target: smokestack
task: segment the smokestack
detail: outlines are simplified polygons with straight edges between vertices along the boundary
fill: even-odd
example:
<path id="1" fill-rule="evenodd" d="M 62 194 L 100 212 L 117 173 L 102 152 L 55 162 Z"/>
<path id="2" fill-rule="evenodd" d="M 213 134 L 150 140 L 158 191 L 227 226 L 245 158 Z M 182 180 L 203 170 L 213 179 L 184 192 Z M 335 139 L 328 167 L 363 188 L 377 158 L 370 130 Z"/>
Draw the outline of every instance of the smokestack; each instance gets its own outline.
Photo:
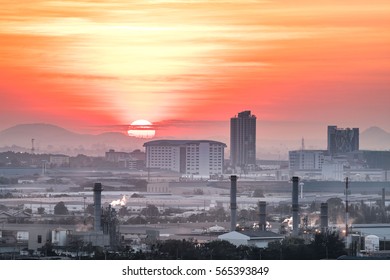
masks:
<path id="1" fill-rule="evenodd" d="M 326 231 L 328 227 L 328 204 L 326 203 L 321 203 L 320 210 L 320 223 L 321 229 L 322 231 Z"/>
<path id="2" fill-rule="evenodd" d="M 259 207 L 259 230 L 261 231 L 265 231 L 266 229 L 266 202 L 264 201 L 259 201 L 258 205 Z"/>
<path id="3" fill-rule="evenodd" d="M 345 237 L 347 237 L 349 233 L 348 222 L 349 217 L 349 213 L 348 196 L 349 192 L 348 187 L 348 181 L 349 183 L 348 177 L 346 177 L 345 194 L 346 198 L 345 203 L 346 204 L 345 209 Z"/>
<path id="4" fill-rule="evenodd" d="M 231 184 L 230 199 L 231 217 L 231 228 L 230 226 L 231 231 L 235 231 L 236 229 L 237 219 L 236 215 L 237 205 L 236 201 L 237 187 L 237 177 L 236 175 L 232 175 L 231 177 L 230 175 Z"/>
<path id="5" fill-rule="evenodd" d="M 94 224 L 94 229 L 95 231 L 99 231 L 103 230 L 101 228 L 101 197 L 102 187 L 101 183 L 95 183 L 93 190 L 94 196 L 94 219 L 95 217 Z"/>
<path id="6" fill-rule="evenodd" d="M 295 176 L 293 177 L 292 178 L 293 183 L 292 196 L 292 208 L 293 236 L 298 236 L 298 226 L 299 222 L 298 217 L 298 212 L 299 208 L 298 201 L 298 192 L 299 178 Z"/>
<path id="7" fill-rule="evenodd" d="M 385 205 L 386 197 L 385 188 L 382 188 L 382 201 L 381 206 L 382 210 L 381 208 L 382 212 L 382 222 L 385 222 L 386 218 L 385 220 L 386 216 L 386 203 Z"/>
<path id="8" fill-rule="evenodd" d="M 385 188 L 382 188 L 382 209 L 385 210 L 385 203 L 386 197 Z"/>

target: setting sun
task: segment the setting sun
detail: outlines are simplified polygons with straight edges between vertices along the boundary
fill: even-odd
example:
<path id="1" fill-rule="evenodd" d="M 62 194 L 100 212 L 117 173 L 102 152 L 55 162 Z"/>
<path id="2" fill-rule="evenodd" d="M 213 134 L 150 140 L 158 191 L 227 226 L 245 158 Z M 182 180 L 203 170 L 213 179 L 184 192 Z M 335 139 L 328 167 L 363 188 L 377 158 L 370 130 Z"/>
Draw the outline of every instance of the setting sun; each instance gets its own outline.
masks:
<path id="1" fill-rule="evenodd" d="M 141 138 L 153 138 L 155 135 L 155 129 L 153 129 L 153 124 L 150 122 L 146 120 L 141 119 L 133 122 L 131 124 L 128 131 L 128 135 L 132 137 Z"/>

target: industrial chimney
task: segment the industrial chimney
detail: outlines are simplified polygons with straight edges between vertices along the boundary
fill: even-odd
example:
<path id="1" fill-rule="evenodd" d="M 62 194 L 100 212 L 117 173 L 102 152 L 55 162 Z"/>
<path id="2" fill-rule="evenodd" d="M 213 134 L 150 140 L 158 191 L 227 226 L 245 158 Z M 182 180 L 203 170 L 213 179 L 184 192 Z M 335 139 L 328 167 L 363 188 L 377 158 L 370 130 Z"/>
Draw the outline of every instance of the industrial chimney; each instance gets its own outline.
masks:
<path id="1" fill-rule="evenodd" d="M 231 231 L 235 231 L 236 229 L 237 219 L 236 215 L 237 205 L 236 201 L 237 187 L 237 176 L 235 175 L 231 175 L 233 176 L 230 176 L 231 183 L 230 198 L 231 220 L 231 228 L 230 226 Z"/>
<path id="2" fill-rule="evenodd" d="M 328 204 L 326 203 L 321 203 L 320 210 L 320 223 L 321 229 L 322 231 L 326 231 L 328 227 Z"/>
<path id="3" fill-rule="evenodd" d="M 382 188 L 382 201 L 381 205 L 382 215 L 382 222 L 385 222 L 386 220 L 386 197 L 385 188 Z"/>
<path id="4" fill-rule="evenodd" d="M 96 231 L 100 231 L 102 230 L 101 225 L 101 197 L 102 187 L 101 183 L 95 183 L 93 190 L 94 196 L 94 230 Z"/>
<path id="5" fill-rule="evenodd" d="M 293 177 L 292 178 L 293 183 L 292 196 L 292 212 L 293 232 L 293 236 L 298 236 L 298 223 L 299 225 L 298 214 L 299 207 L 298 200 L 298 194 L 299 178 L 295 176 Z"/>
<path id="6" fill-rule="evenodd" d="M 385 188 L 382 188 L 382 203 L 381 208 L 382 206 L 382 211 L 384 211 L 385 213 L 386 209 L 385 210 L 386 203 L 385 205 L 386 197 Z"/>
<path id="7" fill-rule="evenodd" d="M 266 229 L 266 202 L 264 201 L 259 201 L 258 205 L 259 207 L 259 230 L 261 231 L 265 231 Z"/>

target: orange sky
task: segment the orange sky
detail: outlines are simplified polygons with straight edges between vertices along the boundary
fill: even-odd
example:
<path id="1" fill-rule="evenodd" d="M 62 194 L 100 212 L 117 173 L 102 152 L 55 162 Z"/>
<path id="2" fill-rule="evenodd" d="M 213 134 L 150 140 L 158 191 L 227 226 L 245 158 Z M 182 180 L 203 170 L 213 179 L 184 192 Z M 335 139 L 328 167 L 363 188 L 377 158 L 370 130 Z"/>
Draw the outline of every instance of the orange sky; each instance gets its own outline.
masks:
<path id="1" fill-rule="evenodd" d="M 253 1 L 247 0 L 215 1 L 149 1 L 145 0 L 87 1 L 52 1 L 48 0 L 10 1 L 0 0 L 0 130 L 21 123 L 45 122 L 59 125 L 78 132 L 91 131 L 96 126 L 112 126 L 128 124 L 137 119 L 146 119 L 158 124 L 158 135 L 182 137 L 196 132 L 196 138 L 213 138 L 228 141 L 228 119 L 241 110 L 251 110 L 258 118 L 258 138 L 296 140 L 298 146 L 302 136 L 308 139 L 326 139 L 326 125 L 334 124 L 340 127 L 359 127 L 363 130 L 371 126 L 379 126 L 390 132 L 390 4 L 389 0 L 355 1 L 303 1 Z"/>

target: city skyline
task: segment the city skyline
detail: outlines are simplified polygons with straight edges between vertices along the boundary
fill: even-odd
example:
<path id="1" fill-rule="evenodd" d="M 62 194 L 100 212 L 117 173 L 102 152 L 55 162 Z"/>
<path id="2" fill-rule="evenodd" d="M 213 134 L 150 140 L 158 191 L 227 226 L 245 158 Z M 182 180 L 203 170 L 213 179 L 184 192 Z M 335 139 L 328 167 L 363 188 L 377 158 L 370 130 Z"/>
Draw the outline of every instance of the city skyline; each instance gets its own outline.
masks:
<path id="1" fill-rule="evenodd" d="M 280 139 L 296 143 L 297 148 L 303 136 L 308 146 L 315 140 L 321 141 L 316 147 L 326 147 L 326 127 L 333 124 L 343 127 L 359 127 L 361 132 L 374 125 L 390 131 L 388 103 L 390 65 L 387 47 L 390 43 L 389 26 L 387 19 L 390 9 L 389 1 L 345 1 L 341 3 L 334 1 L 263 1 L 134 1 L 130 4 L 125 1 L 78 1 L 66 2 L 35 0 L 23 5 L 1 0 L 0 23 L 0 73 L 1 119 L 0 130 L 22 123 L 52 123 L 80 133 L 108 131 L 118 131 L 138 119 L 150 120 L 156 127 L 156 136 L 161 138 L 169 136 L 180 138 L 184 135 L 197 135 L 201 138 L 228 142 L 229 118 L 237 112 L 249 110 L 258 118 L 258 141 Z"/>

